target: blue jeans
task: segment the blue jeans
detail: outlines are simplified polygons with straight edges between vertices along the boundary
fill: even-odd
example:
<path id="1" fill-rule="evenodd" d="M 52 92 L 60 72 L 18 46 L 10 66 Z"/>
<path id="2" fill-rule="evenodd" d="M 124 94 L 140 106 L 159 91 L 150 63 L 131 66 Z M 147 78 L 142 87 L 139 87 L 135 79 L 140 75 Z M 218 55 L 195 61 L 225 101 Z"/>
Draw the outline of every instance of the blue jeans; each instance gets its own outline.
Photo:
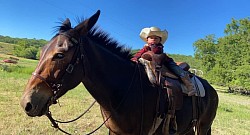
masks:
<path id="1" fill-rule="evenodd" d="M 181 78 L 183 78 L 185 76 L 186 72 L 187 71 L 185 71 L 180 67 L 173 61 L 167 61 L 169 62 L 165 62 L 164 65 L 172 72 L 176 75 L 180 77 Z"/>

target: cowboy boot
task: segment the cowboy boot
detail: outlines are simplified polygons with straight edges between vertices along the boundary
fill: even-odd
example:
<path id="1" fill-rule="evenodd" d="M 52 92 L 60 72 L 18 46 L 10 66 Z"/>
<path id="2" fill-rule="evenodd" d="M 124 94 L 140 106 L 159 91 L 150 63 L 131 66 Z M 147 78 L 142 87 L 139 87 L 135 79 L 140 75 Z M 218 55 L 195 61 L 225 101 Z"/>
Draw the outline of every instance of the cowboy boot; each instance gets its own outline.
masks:
<path id="1" fill-rule="evenodd" d="M 183 76 L 181 76 L 181 79 L 184 84 L 187 88 L 188 92 L 188 96 L 193 96 L 196 92 L 196 91 L 192 82 L 188 74 L 187 73 Z"/>

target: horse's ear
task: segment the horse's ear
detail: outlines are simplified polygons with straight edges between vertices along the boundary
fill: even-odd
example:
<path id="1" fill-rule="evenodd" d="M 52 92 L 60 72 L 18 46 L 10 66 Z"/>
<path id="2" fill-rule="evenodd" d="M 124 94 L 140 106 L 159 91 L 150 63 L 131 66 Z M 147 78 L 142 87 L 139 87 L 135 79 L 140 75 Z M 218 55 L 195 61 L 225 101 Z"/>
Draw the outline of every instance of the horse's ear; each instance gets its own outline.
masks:
<path id="1" fill-rule="evenodd" d="M 59 32 L 63 32 L 68 30 L 71 29 L 71 23 L 69 19 L 67 18 L 62 24 L 60 27 Z"/>
<path id="2" fill-rule="evenodd" d="M 100 10 L 97 11 L 97 12 L 88 19 L 76 26 L 75 29 L 76 30 L 80 33 L 86 32 L 90 30 L 96 23 L 98 19 L 100 14 Z"/>
<path id="3" fill-rule="evenodd" d="M 87 20 L 87 29 L 90 30 L 96 23 L 100 15 L 100 11 L 99 9 L 96 13 Z"/>

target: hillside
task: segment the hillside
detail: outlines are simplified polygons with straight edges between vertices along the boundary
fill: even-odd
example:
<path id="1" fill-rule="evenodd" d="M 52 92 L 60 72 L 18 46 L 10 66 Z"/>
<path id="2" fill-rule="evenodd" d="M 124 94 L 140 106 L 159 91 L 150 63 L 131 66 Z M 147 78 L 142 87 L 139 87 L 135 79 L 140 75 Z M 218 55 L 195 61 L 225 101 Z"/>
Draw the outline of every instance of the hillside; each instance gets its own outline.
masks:
<path id="1" fill-rule="evenodd" d="M 0 42 L 0 54 L 13 54 L 14 46 L 18 46 L 17 45 L 8 43 Z"/>

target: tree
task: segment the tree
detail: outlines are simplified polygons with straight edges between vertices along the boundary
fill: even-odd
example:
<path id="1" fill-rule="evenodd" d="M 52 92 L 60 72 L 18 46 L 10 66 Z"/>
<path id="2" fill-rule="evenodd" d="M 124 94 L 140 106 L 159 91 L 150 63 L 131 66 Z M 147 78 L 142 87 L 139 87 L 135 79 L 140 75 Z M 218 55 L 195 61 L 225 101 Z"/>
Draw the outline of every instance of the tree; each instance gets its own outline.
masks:
<path id="1" fill-rule="evenodd" d="M 204 38 L 206 39 L 200 39 L 196 41 L 193 45 L 195 49 L 195 53 L 194 55 L 196 59 L 201 60 L 202 65 L 205 70 L 206 71 L 210 71 L 215 65 L 215 57 L 213 57 L 217 54 L 217 50 L 216 43 L 215 35 L 209 35 Z"/>
<path id="2" fill-rule="evenodd" d="M 205 74 L 206 77 L 210 82 L 222 85 L 242 87 L 250 90 L 250 77 L 249 73 L 250 67 L 250 19 L 248 18 L 238 20 L 232 19 L 232 22 L 226 26 L 225 31 L 224 29 L 225 36 L 215 40 L 215 36 L 211 35 L 207 36 L 203 39 L 199 39 L 194 43 L 195 51 L 195 57 L 201 61 L 206 73 Z"/>

